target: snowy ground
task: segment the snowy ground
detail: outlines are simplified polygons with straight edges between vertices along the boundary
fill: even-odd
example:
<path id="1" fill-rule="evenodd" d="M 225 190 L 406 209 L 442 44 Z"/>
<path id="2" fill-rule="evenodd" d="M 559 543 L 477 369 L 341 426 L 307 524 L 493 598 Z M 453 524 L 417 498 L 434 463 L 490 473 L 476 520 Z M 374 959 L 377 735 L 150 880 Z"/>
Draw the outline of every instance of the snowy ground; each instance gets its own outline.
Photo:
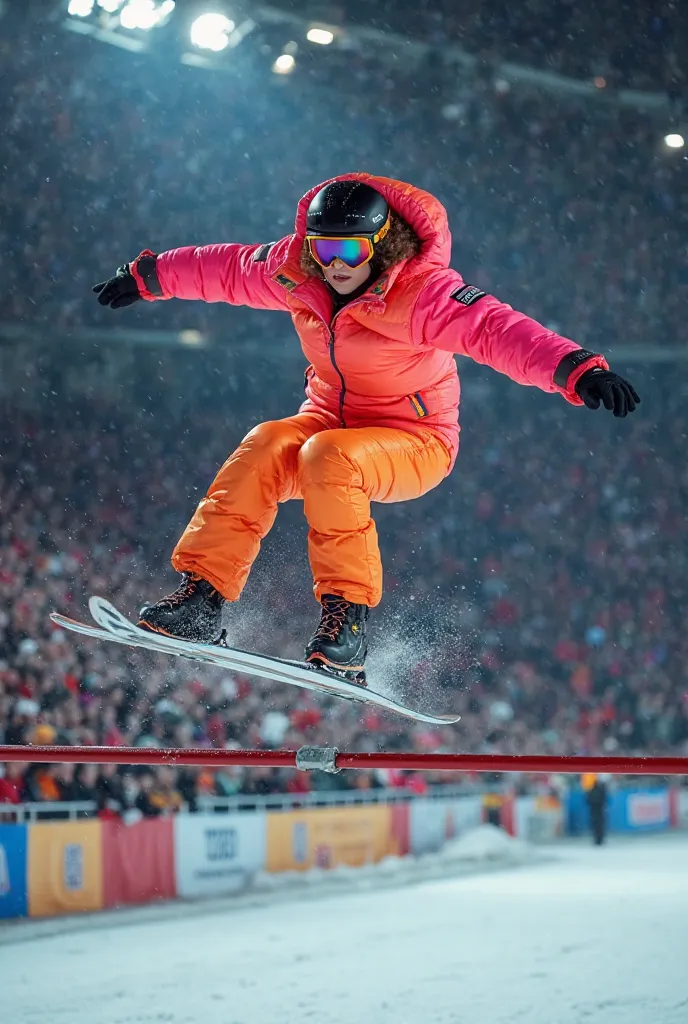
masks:
<path id="1" fill-rule="evenodd" d="M 380 890 L 327 892 L 309 900 L 283 894 L 275 904 L 224 903 L 222 911 L 166 909 L 148 921 L 137 910 L 118 915 L 116 926 L 82 922 L 61 934 L 40 934 L 40 921 L 9 927 L 0 946 L 0 1016 L 13 1024 L 283 1024 L 312 1021 L 324 1024 L 602 1024 L 684 1024 L 688 1019 L 688 837 L 674 835 L 614 842 L 601 850 L 575 843 L 558 847 L 556 862 Z"/>

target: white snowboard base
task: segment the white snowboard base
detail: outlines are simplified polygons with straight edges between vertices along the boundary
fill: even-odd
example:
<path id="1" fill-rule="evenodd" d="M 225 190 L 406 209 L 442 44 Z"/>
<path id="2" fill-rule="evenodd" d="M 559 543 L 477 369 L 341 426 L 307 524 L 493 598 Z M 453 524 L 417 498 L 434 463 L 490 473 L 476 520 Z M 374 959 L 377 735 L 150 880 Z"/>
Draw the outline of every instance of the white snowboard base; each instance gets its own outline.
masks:
<path id="1" fill-rule="evenodd" d="M 89 599 L 89 609 L 97 626 L 86 624 L 57 613 L 51 613 L 51 620 L 66 629 L 93 638 L 102 639 L 231 669 L 250 675 L 300 687 L 365 704 L 375 705 L 415 720 L 437 725 L 454 724 L 460 720 L 460 716 L 448 715 L 429 715 L 409 708 L 367 687 L 361 687 L 303 663 L 254 653 L 220 645 L 202 644 L 173 638 L 141 629 L 125 617 L 107 600 L 94 596 Z"/>

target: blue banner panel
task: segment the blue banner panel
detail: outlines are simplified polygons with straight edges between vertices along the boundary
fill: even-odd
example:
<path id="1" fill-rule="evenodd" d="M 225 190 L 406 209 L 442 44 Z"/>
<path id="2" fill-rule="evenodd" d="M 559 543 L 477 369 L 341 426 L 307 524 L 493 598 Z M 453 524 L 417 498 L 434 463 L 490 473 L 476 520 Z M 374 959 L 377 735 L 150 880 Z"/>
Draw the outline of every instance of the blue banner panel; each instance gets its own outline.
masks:
<path id="1" fill-rule="evenodd" d="M 613 833 L 662 831 L 671 827 L 671 806 L 668 788 L 637 788 L 630 790 L 618 790 L 610 793 L 607 803 L 607 819 L 609 831 Z M 586 794 L 577 788 L 567 795 L 567 832 L 572 835 L 586 834 L 590 828 L 590 820 Z"/>
<path id="2" fill-rule="evenodd" d="M 18 824 L 0 824 L 0 918 L 27 916 L 27 826 Z"/>

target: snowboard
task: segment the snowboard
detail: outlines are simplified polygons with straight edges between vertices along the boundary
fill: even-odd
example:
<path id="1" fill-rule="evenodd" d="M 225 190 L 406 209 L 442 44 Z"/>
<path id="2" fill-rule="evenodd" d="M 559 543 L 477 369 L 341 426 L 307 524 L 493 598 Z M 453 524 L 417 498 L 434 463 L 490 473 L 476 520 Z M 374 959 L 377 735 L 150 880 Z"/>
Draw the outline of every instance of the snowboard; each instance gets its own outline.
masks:
<path id="1" fill-rule="evenodd" d="M 439 725 L 454 724 L 460 720 L 460 715 L 430 715 L 410 708 L 370 688 L 360 686 L 303 662 L 258 654 L 219 644 L 196 643 L 151 632 L 140 628 L 124 616 L 107 600 L 93 595 L 89 601 L 89 609 L 96 626 L 53 612 L 50 616 L 52 621 L 63 628 L 94 639 L 100 639 L 171 655 L 232 670 L 256 677 L 292 685 L 363 704 L 375 705 L 416 721 Z"/>

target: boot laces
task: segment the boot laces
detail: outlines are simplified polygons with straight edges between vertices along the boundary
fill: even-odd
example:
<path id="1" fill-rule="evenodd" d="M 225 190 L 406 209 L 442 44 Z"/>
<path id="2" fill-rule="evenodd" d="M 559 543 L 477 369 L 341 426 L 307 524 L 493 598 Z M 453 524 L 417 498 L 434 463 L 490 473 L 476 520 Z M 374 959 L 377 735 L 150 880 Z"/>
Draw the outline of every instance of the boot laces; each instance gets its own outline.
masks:
<path id="1" fill-rule="evenodd" d="M 332 598 L 324 598 L 322 602 L 322 610 L 320 622 L 313 637 L 314 640 L 326 640 L 333 641 L 337 639 L 340 631 L 346 622 L 351 603 L 344 598 L 336 597 Z"/>
<path id="2" fill-rule="evenodd" d="M 175 591 L 160 600 L 160 604 L 170 608 L 175 608 L 181 604 L 195 593 L 197 586 L 198 580 L 188 573 Z"/>

